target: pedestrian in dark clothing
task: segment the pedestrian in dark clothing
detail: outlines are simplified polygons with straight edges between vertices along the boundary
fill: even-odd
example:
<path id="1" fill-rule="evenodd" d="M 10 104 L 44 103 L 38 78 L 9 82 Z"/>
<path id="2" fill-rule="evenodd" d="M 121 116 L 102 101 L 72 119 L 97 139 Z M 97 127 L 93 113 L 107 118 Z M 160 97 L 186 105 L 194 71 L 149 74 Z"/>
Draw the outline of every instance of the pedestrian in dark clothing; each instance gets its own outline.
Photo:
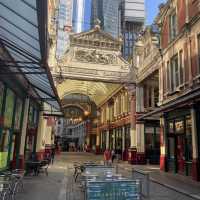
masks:
<path id="1" fill-rule="evenodd" d="M 112 163 L 113 163 L 116 156 L 115 154 L 115 150 L 113 149 L 112 148 L 111 155 Z"/>
<path id="2" fill-rule="evenodd" d="M 55 148 L 52 148 L 51 155 L 51 163 L 53 166 L 55 154 Z"/>

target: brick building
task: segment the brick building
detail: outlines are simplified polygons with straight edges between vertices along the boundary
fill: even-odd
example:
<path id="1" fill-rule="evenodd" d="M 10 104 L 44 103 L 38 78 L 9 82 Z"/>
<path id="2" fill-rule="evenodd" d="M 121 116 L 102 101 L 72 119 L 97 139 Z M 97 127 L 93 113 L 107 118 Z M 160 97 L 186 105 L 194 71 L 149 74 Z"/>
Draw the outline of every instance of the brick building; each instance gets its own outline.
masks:
<path id="1" fill-rule="evenodd" d="M 160 7 L 160 11 L 156 19 L 156 22 L 160 28 L 160 44 L 161 62 L 159 62 L 159 108 L 155 109 L 151 112 L 145 115 L 145 117 L 160 115 L 160 135 L 160 149 L 161 153 L 160 160 L 160 168 L 163 170 L 188 176 L 192 176 L 196 180 L 200 180 L 200 169 L 199 165 L 200 151 L 200 127 L 198 122 L 200 119 L 200 109 L 199 105 L 200 95 L 200 88 L 199 84 L 200 72 L 200 0 L 173 0 L 161 5 Z"/>

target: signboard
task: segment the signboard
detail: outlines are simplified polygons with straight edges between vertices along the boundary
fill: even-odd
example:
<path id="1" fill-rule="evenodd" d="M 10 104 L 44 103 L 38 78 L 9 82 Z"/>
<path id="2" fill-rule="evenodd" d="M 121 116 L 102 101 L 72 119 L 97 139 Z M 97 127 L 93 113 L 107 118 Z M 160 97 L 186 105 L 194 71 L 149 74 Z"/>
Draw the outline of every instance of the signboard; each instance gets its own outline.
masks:
<path id="1" fill-rule="evenodd" d="M 140 186 L 139 181 L 121 181 L 117 180 L 115 181 L 92 181 L 88 182 L 87 186 L 87 190 L 86 199 L 89 200 L 100 200 L 104 199 L 115 200 L 139 200 L 140 198 Z"/>

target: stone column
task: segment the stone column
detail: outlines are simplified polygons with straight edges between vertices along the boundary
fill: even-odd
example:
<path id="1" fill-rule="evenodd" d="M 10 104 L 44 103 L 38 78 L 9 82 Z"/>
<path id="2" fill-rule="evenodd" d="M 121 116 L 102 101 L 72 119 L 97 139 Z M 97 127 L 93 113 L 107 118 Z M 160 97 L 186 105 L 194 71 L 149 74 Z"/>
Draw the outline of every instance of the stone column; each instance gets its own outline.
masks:
<path id="1" fill-rule="evenodd" d="M 113 129 L 113 148 L 116 149 L 115 145 L 116 135 L 116 129 Z"/>
<path id="2" fill-rule="evenodd" d="M 137 147 L 136 145 L 137 149 L 137 164 L 146 164 L 145 151 L 145 143 L 144 128 L 144 123 L 142 122 L 138 123 L 136 125 L 136 133 Z"/>
<path id="3" fill-rule="evenodd" d="M 166 115 L 163 115 L 160 119 L 160 169 L 164 171 L 167 171 L 167 149 L 168 151 L 167 146 L 167 124 Z"/>
<path id="4" fill-rule="evenodd" d="M 199 173 L 200 166 L 198 154 L 198 142 L 197 125 L 197 115 L 195 107 L 194 106 L 191 108 L 191 112 L 192 128 L 192 147 L 193 153 L 192 170 L 192 175 L 193 179 L 199 181 L 200 179 L 200 171 Z"/>
<path id="5" fill-rule="evenodd" d="M 136 148 L 136 99 L 135 94 L 131 96 L 131 115 L 130 117 L 131 121 L 131 148 Z"/>
<path id="6" fill-rule="evenodd" d="M 127 160 L 126 156 L 127 158 L 126 154 L 125 143 L 125 135 L 126 137 L 125 133 L 126 135 L 125 130 L 125 126 L 123 126 L 122 129 L 122 158 L 123 160 Z"/>
<path id="7" fill-rule="evenodd" d="M 23 123 L 21 133 L 20 149 L 19 154 L 19 162 L 17 167 L 24 168 L 24 158 L 25 160 L 24 155 L 25 143 L 26 139 L 27 129 L 28 122 L 29 108 L 30 100 L 28 96 L 25 101 L 24 110 Z"/>
<path id="8" fill-rule="evenodd" d="M 125 149 L 125 126 L 123 126 L 122 129 L 122 151 L 126 150 Z"/>
<path id="9" fill-rule="evenodd" d="M 39 115 L 39 121 L 37 135 L 37 139 L 36 148 L 37 158 L 40 160 L 42 160 L 44 156 L 45 150 L 44 138 L 45 132 L 46 123 L 45 123 L 46 121 L 43 116 L 43 112 L 41 111 Z"/>
<path id="10" fill-rule="evenodd" d="M 106 149 L 110 148 L 109 147 L 109 130 L 110 129 L 106 130 Z"/>
<path id="11" fill-rule="evenodd" d="M 99 154 L 100 152 L 100 131 L 98 127 L 97 128 L 96 141 L 96 154 Z"/>

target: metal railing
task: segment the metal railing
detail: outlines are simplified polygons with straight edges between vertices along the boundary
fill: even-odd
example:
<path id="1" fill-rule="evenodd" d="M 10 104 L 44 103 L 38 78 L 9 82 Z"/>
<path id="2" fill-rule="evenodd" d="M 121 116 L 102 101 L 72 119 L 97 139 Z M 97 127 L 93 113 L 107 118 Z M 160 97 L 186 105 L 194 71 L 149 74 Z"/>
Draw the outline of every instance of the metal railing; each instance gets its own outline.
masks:
<path id="1" fill-rule="evenodd" d="M 144 172 L 139 170 L 132 169 L 132 178 L 135 179 L 139 179 L 141 183 L 141 195 L 148 198 L 150 195 L 150 179 L 149 174 L 148 172 Z"/>

